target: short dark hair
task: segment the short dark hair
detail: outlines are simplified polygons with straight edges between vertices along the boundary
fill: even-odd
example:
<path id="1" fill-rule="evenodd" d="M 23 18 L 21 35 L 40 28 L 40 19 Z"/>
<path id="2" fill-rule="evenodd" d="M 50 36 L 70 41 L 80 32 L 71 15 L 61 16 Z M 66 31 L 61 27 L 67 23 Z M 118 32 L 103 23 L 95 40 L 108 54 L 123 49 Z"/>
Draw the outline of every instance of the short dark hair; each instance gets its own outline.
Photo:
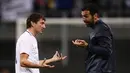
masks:
<path id="1" fill-rule="evenodd" d="M 91 15 L 94 15 L 96 13 L 100 14 L 99 13 L 98 9 L 99 11 L 99 9 L 98 5 L 97 5 L 93 3 L 89 3 L 85 4 L 85 5 L 82 9 L 82 11 L 87 10 L 89 10 Z"/>
<path id="2" fill-rule="evenodd" d="M 25 27 L 30 28 L 32 26 L 31 23 L 31 21 L 35 23 L 36 23 L 41 19 L 45 20 L 45 17 L 39 13 L 34 13 L 32 14 L 27 18 L 26 23 L 27 26 Z"/>

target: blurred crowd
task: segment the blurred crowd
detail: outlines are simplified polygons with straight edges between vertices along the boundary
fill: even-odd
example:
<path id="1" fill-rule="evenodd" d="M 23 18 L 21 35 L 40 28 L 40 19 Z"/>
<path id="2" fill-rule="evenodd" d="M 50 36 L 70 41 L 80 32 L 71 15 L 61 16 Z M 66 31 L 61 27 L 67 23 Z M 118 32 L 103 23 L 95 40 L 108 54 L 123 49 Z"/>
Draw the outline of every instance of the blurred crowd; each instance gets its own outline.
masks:
<path id="1" fill-rule="evenodd" d="M 130 0 L 0 0 L 1 5 L 0 10 L 1 14 L 0 16 L 2 19 L 3 20 L 14 20 L 19 17 L 23 17 L 28 15 L 29 14 L 33 12 L 38 12 L 42 13 L 47 17 L 80 17 L 80 11 L 81 9 L 86 3 L 91 2 L 98 4 L 101 9 L 100 8 L 101 16 L 104 17 L 129 17 L 130 15 Z"/>

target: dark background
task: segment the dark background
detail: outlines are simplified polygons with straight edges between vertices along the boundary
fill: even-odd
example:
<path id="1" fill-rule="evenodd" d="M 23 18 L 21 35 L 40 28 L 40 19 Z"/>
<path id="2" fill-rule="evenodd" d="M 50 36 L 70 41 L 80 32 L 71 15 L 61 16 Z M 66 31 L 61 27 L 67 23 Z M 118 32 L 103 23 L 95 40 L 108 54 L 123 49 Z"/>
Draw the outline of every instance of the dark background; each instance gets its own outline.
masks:
<path id="1" fill-rule="evenodd" d="M 64 66 L 61 62 L 54 63 L 55 66 L 56 64 L 56 68 L 52 69 L 46 69 L 42 68 L 41 71 L 41 73 L 43 72 L 50 73 L 70 73 L 85 73 L 84 61 L 85 55 L 85 50 L 84 48 L 80 48 L 75 46 L 71 43 L 71 40 L 75 39 L 79 37 L 81 39 L 85 39 L 87 42 L 89 29 L 84 27 L 71 26 L 67 26 L 68 28 L 68 39 L 69 37 L 68 42 L 68 64 Z M 128 28 L 119 28 L 113 27 L 112 30 L 113 30 L 114 38 L 114 45 L 116 52 L 116 65 L 117 73 L 128 73 L 130 72 L 129 68 L 130 62 L 129 63 L 130 59 L 129 57 L 130 53 L 129 44 L 130 40 L 129 37 L 129 33 L 130 29 Z M 43 34 L 44 35 L 40 34 L 39 37 L 40 35 L 40 39 L 38 39 L 39 47 L 40 59 L 43 59 L 44 57 L 49 58 L 53 57 L 52 56 L 55 52 L 57 50 L 61 52 L 62 48 L 61 43 L 62 43 L 59 37 L 60 37 L 60 33 L 59 35 L 61 29 L 59 28 L 62 26 L 58 25 L 53 25 L 53 26 L 48 25 L 48 27 Z M 3 35 L 7 37 L 1 37 L 0 42 L 0 65 L 1 69 L 5 68 L 9 70 L 11 72 L 9 73 L 14 73 L 14 68 L 15 50 L 15 38 L 13 37 L 11 37 L 10 32 L 6 32 L 7 30 L 10 31 L 12 30 L 13 31 L 12 36 L 16 35 L 14 34 L 15 30 L 8 27 L 7 27 L 5 31 L 3 32 L 7 33 Z M 48 36 L 49 36 L 48 33 L 52 35 L 50 39 Z M 8 37 L 6 36 L 10 36 L 10 38 Z M 53 31 L 49 30 L 52 29 Z M 13 28 L 15 28 L 14 26 Z M 0 31 L 2 31 L 1 29 Z M 118 32 L 119 31 L 121 32 Z"/>
<path id="2" fill-rule="evenodd" d="M 117 19 L 115 18 L 120 18 L 119 22 L 120 20 L 122 23 L 125 19 L 123 18 L 128 18 L 128 22 L 130 19 L 130 0 L 34 0 L 30 0 L 30 2 L 26 2 L 23 0 L 0 0 L 0 73 L 15 73 L 15 53 L 16 33 L 17 19 L 22 17 L 26 18 L 30 13 L 34 12 L 38 12 L 44 15 L 45 17 L 50 18 L 59 18 L 59 19 L 63 17 L 70 18 L 81 18 L 80 12 L 82 7 L 87 3 L 90 2 L 95 3 L 101 7 L 100 11 L 101 15 L 101 18 L 112 18 Z M 53 69 L 47 69 L 41 68 L 41 73 L 85 73 L 84 61 L 85 55 L 85 49 L 74 46 L 71 42 L 73 40 L 78 38 L 81 39 L 85 39 L 87 42 L 88 36 L 88 34 L 91 30 L 82 26 L 73 25 L 69 24 L 64 26 L 63 28 L 61 24 L 50 25 L 48 23 L 46 28 L 43 34 L 41 34 L 37 37 L 38 39 L 39 47 L 40 59 L 49 58 L 51 58 L 55 52 L 57 50 L 61 52 L 66 48 L 62 48 L 62 42 L 63 42 L 61 38 L 65 34 L 62 29 L 66 27 L 67 32 L 65 33 L 67 34 L 66 38 L 68 39 L 66 43 L 68 44 L 68 58 L 67 56 L 68 61 L 67 65 L 64 65 L 60 62 L 54 63 L 57 67 Z M 116 52 L 116 67 L 117 73 L 130 73 L 130 45 L 130 23 L 126 22 L 120 24 L 118 21 L 113 20 L 111 20 L 117 22 L 109 25 L 112 29 L 114 37 L 114 45 Z M 28 7 L 29 4 L 32 4 L 31 8 Z M 20 5 L 24 4 L 23 5 L 23 6 Z"/>

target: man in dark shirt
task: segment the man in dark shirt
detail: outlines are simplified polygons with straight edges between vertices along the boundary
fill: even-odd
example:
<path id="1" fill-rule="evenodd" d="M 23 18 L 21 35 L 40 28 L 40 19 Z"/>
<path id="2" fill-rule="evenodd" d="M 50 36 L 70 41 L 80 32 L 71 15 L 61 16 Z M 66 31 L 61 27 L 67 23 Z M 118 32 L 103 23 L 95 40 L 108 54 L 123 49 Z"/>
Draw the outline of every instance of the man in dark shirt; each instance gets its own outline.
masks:
<path id="1" fill-rule="evenodd" d="M 88 43 L 84 40 L 77 39 L 72 41 L 73 44 L 77 46 L 84 47 L 86 47 L 86 49 L 88 52 L 88 53 L 87 57 L 85 61 L 86 69 L 86 73 L 115 73 L 115 64 L 114 49 L 112 48 L 113 46 L 113 37 L 110 27 L 106 24 L 99 18 L 98 9 L 96 5 L 92 4 L 86 4 L 86 6 L 82 9 L 81 13 L 84 23 L 89 27 L 93 29 L 94 30 L 90 33 L 89 37 L 89 41 Z"/>

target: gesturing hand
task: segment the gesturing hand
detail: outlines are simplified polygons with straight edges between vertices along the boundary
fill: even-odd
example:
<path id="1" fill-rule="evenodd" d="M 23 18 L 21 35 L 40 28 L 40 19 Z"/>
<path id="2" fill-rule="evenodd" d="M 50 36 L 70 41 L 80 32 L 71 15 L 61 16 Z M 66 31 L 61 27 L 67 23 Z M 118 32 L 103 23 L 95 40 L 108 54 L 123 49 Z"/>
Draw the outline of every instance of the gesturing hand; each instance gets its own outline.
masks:
<path id="1" fill-rule="evenodd" d="M 52 58 L 53 61 L 59 61 L 63 60 L 68 56 L 63 56 L 62 53 L 60 55 L 57 50 L 56 52 Z"/>
<path id="2" fill-rule="evenodd" d="M 73 44 L 77 46 L 86 47 L 88 46 L 88 44 L 85 40 L 75 39 L 77 40 L 72 41 Z"/>
<path id="3" fill-rule="evenodd" d="M 50 65 L 46 63 L 44 63 L 43 62 L 42 67 L 47 68 L 54 68 L 55 66 L 54 65 Z"/>

